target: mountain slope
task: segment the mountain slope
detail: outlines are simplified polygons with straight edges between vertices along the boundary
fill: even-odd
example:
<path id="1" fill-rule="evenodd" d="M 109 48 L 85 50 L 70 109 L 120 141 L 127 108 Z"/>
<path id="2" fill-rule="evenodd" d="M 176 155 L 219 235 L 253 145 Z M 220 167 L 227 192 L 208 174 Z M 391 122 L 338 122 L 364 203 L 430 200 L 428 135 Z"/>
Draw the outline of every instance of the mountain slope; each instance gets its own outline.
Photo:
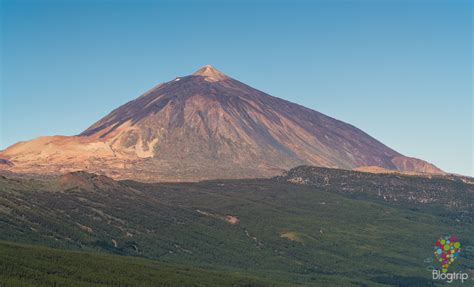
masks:
<path id="1" fill-rule="evenodd" d="M 159 85 L 138 98 L 118 108 L 91 126 L 78 136 L 70 137 L 41 137 L 28 142 L 18 143 L 1 152 L 0 157 L 12 164 L 2 167 L 16 172 L 51 173 L 84 170 L 103 173 L 116 178 L 127 178 L 150 181 L 165 180 L 175 181 L 220 178 L 239 178 L 276 175 L 286 169 L 304 164 L 335 168 L 350 169 L 366 166 L 378 166 L 386 169 L 415 172 L 442 173 L 438 168 L 424 161 L 403 156 L 353 126 L 304 107 L 266 94 L 229 77 L 210 66 L 205 66 L 194 74 L 176 79 Z"/>
<path id="2" fill-rule="evenodd" d="M 111 255 L 92 252 L 83 252 L 59 250 L 38 246 L 22 245 L 14 243 L 0 241 L 0 262 L 9 262 L 4 265 L 0 264 L 0 286 L 82 286 L 86 287 L 97 286 L 221 286 L 288 286 L 282 284 L 233 272 L 219 271 L 211 271 L 195 268 L 189 265 L 175 265 L 140 258 Z"/>
<path id="3" fill-rule="evenodd" d="M 433 258 L 433 245 L 440 236 L 455 234 L 465 248 L 459 260 L 449 270 L 466 272 L 474 279 L 474 185 L 462 179 L 443 176 L 408 176 L 396 174 L 375 174 L 311 167 L 298 167 L 275 179 L 218 180 L 195 183 L 142 183 L 131 181 L 115 181 L 106 177 L 79 172 L 42 180 L 0 177 L 0 240 L 85 251 L 96 251 L 144 257 L 166 263 L 233 273 L 295 285 L 318 286 L 382 286 L 383 281 L 389 286 L 427 286 L 431 283 L 431 271 L 426 267 L 440 268 L 435 262 L 425 264 L 424 259 Z M 42 257 L 46 265 L 58 263 L 60 272 L 62 262 Z M 0 269 L 2 258 L 0 243 Z"/>

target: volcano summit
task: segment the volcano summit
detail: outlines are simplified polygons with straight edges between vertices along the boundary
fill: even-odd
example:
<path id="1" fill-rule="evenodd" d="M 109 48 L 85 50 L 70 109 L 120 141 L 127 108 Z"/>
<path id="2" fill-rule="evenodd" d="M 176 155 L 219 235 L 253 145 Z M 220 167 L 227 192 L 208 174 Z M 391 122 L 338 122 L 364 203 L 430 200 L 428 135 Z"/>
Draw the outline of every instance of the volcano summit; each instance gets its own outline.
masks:
<path id="1" fill-rule="evenodd" d="M 0 168 L 22 173 L 56 174 L 80 170 L 108 175 L 115 178 L 148 181 L 189 181 L 220 178 L 241 178 L 271 176 L 299 165 L 311 165 L 344 169 L 377 168 L 407 172 L 444 173 L 432 164 L 421 160 L 404 156 L 386 146 L 362 131 L 353 126 L 302 106 L 266 94 L 227 76 L 210 65 L 206 65 L 191 75 L 182 77 L 160 84 L 139 97 L 114 110 L 77 136 L 58 136 L 40 137 L 30 141 L 17 143 L 0 152 L 0 159 L 8 164 L 0 165 Z"/>

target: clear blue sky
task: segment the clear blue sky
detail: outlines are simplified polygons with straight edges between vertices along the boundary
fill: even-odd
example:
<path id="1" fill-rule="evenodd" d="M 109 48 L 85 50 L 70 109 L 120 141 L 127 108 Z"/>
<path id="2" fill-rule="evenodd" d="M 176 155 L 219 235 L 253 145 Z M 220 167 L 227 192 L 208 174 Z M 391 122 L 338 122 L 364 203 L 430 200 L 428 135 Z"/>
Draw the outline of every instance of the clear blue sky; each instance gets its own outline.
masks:
<path id="1" fill-rule="evenodd" d="M 298 103 L 354 125 L 403 154 L 428 160 L 446 171 L 474 175 L 473 164 L 472 35 L 473 1 L 441 0 L 396 1 L 390 0 L 368 1 L 150 1 L 2 1 L 1 9 L 1 95 L 0 150 L 22 139 L 26 140 L 42 135 L 77 134 L 116 107 L 136 97 L 157 83 L 192 73 L 204 64 L 212 64 L 225 73 L 272 95 Z"/>

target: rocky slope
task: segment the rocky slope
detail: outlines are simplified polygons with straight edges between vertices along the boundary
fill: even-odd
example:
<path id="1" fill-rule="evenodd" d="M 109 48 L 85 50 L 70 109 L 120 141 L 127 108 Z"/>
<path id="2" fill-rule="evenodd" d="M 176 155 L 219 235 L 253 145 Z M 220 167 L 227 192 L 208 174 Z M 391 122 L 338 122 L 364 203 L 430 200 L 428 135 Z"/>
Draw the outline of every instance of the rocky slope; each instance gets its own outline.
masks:
<path id="1" fill-rule="evenodd" d="M 422 160 L 406 157 L 395 151 L 353 126 L 299 105 L 266 94 L 227 76 L 210 66 L 205 66 L 191 75 L 177 78 L 157 86 L 138 98 L 116 109 L 77 136 L 64 136 L 42 137 L 30 141 L 18 143 L 0 152 L 1 168 L 16 172 L 37 173 L 60 173 L 81 170 L 105 174 L 114 178 L 126 178 L 147 181 L 187 181 L 218 178 L 239 178 L 269 176 L 280 174 L 284 170 L 303 164 L 344 169 L 352 169 L 366 166 L 410 172 L 443 173 L 440 169 Z"/>
<path id="2" fill-rule="evenodd" d="M 474 211 L 473 198 L 474 200 L 474 178 L 450 175 L 421 175 L 417 174 L 410 175 L 384 171 L 355 171 L 331 169 L 311 166 L 300 166 L 292 169 L 273 179 L 279 182 L 284 182 L 301 185 L 310 186 L 320 189 L 322 188 L 334 192 L 345 194 L 349 194 L 354 197 L 359 196 L 363 198 L 377 198 L 389 202 L 394 202 L 406 204 L 410 203 L 419 208 L 420 204 L 435 205 L 441 206 L 446 209 L 451 209 L 461 213 L 468 213 L 471 219 Z"/>

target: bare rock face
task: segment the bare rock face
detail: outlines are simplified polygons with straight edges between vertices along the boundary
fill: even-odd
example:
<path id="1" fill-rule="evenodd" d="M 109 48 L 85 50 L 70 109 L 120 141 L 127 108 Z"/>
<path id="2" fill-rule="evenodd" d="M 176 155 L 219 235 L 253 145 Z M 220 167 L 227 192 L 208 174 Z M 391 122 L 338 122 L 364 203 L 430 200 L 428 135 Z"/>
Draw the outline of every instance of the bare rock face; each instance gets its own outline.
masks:
<path id="1" fill-rule="evenodd" d="M 8 168 L 15 172 L 42 173 L 61 173 L 79 170 L 104 174 L 115 178 L 148 181 L 189 181 L 219 178 L 240 178 L 272 176 L 302 164 L 334 168 L 351 169 L 363 166 L 375 166 L 390 170 L 435 173 L 443 173 L 440 169 L 424 161 L 404 156 L 389 148 L 355 127 L 299 105 L 266 94 L 229 77 L 208 65 L 189 76 L 180 77 L 155 87 L 143 95 L 116 109 L 77 136 L 42 137 L 26 142 L 20 142 L 0 152 L 0 158 L 11 163 Z"/>

